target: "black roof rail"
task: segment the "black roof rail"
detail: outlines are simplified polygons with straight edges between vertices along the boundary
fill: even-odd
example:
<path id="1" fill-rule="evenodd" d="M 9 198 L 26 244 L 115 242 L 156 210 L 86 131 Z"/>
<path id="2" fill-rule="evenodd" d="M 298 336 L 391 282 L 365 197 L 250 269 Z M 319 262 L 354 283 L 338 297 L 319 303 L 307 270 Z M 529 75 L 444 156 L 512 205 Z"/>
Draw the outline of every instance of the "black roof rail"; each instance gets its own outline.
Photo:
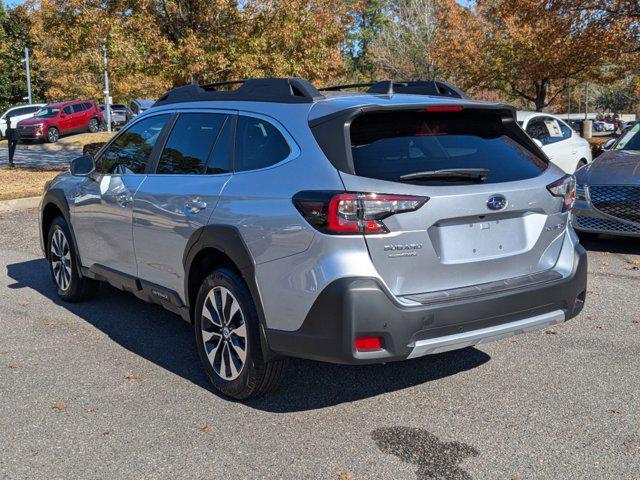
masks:
<path id="1" fill-rule="evenodd" d="M 166 93 L 158 99 L 154 106 L 193 101 L 222 101 L 227 100 L 290 103 L 311 103 L 324 97 L 312 84 L 301 78 L 293 77 L 289 78 L 264 78 L 230 81 L 220 82 L 201 85 L 191 84 L 176 88 Z M 217 87 L 231 86 L 235 84 L 241 84 L 237 89 L 229 90 L 221 90 Z"/>
<path id="2" fill-rule="evenodd" d="M 470 99 L 465 92 L 454 86 L 446 82 L 437 80 L 427 81 L 418 81 L 396 82 L 386 80 L 384 81 L 355 84 L 351 84 L 332 86 L 321 88 L 318 91 L 337 91 L 358 88 L 369 87 L 366 93 L 378 95 L 392 95 L 397 93 L 406 94 L 440 96 L 448 96 L 454 98 Z"/>

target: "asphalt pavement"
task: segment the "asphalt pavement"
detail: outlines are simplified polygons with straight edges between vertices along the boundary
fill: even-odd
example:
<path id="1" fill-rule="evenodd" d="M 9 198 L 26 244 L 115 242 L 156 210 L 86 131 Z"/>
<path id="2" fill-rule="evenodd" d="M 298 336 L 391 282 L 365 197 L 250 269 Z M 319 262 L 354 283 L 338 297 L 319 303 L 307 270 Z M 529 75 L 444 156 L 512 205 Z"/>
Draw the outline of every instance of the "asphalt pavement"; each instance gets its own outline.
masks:
<path id="1" fill-rule="evenodd" d="M 198 365 L 190 326 L 169 312 L 104 285 L 95 301 L 68 305 L 58 301 L 38 245 L 36 212 L 32 210 L 0 213 L 0 478 L 5 479 L 411 479 L 639 479 L 640 469 L 640 241 L 607 239 L 589 245 L 589 291 L 584 313 L 564 325 L 464 350 L 388 365 L 348 367 L 293 359 L 281 389 L 268 397 L 244 403 L 233 402 L 216 394 Z"/>

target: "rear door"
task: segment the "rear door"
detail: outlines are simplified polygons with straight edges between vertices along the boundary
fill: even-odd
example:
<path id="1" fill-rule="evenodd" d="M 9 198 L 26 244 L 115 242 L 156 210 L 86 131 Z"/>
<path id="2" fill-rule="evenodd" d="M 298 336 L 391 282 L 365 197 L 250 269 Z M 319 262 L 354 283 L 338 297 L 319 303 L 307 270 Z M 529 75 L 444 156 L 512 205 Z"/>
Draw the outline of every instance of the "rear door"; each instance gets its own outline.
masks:
<path id="1" fill-rule="evenodd" d="M 234 115 L 227 112 L 200 111 L 180 113 L 172 127 L 155 169 L 135 193 L 134 210 L 134 241 L 139 278 L 176 292 L 183 291 L 184 271 L 182 260 L 188 240 L 195 231 L 206 224 L 218 201 L 219 194 L 231 175 L 231 151 Z"/>
<path id="2" fill-rule="evenodd" d="M 390 233 L 364 235 L 375 267 L 393 293 L 404 295 L 469 286 L 522 276 L 553 268 L 559 255 L 566 218 L 557 199 L 545 187 L 563 175 L 535 153 L 535 148 L 506 127 L 500 116 L 490 111 L 464 110 L 460 112 L 433 113 L 421 111 L 368 113 L 355 118 L 350 125 L 351 152 L 356 175 L 340 172 L 347 191 L 427 197 L 428 201 L 416 211 L 395 214 L 382 221 Z M 463 178 L 448 175 L 410 179 L 400 178 L 408 174 L 447 169 L 486 169 L 484 178 L 480 175 Z"/>

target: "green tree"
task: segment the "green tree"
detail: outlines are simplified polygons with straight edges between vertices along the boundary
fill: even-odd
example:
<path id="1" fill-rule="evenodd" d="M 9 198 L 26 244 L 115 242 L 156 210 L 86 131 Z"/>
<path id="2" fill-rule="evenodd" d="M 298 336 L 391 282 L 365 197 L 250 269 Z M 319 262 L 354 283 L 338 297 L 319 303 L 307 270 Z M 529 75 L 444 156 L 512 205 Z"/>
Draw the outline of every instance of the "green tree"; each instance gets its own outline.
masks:
<path id="1" fill-rule="evenodd" d="M 33 50 L 33 43 L 30 33 L 30 21 L 25 8 L 21 6 L 10 8 L 5 8 L 0 0 L 0 110 L 4 111 L 8 107 L 28 102 L 23 98 L 27 96 L 26 75 L 25 67 L 22 62 L 25 46 Z M 38 64 L 32 56 L 31 60 L 32 96 L 34 101 L 42 100 L 43 85 L 40 78 Z"/>
<path id="2" fill-rule="evenodd" d="M 391 8 L 389 0 L 352 0 L 348 2 L 349 14 L 352 18 L 352 26 L 343 45 L 343 50 L 348 76 L 355 83 L 374 79 L 377 71 L 376 61 L 371 52 L 371 47 L 381 30 L 392 21 L 391 14 Z"/>

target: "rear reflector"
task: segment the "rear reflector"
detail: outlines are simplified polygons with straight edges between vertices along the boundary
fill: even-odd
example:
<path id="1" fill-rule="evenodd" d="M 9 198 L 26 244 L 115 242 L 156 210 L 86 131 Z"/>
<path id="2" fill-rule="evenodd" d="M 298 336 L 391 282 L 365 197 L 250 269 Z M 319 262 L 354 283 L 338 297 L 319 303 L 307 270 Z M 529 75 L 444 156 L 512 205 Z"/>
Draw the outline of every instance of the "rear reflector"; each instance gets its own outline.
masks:
<path id="1" fill-rule="evenodd" d="M 355 347 L 357 351 L 367 351 L 378 350 L 382 349 L 382 342 L 380 337 L 357 337 L 355 340 Z"/>
<path id="2" fill-rule="evenodd" d="M 420 111 L 425 112 L 459 112 L 463 110 L 463 107 L 458 105 L 434 105 L 425 108 Z"/>

